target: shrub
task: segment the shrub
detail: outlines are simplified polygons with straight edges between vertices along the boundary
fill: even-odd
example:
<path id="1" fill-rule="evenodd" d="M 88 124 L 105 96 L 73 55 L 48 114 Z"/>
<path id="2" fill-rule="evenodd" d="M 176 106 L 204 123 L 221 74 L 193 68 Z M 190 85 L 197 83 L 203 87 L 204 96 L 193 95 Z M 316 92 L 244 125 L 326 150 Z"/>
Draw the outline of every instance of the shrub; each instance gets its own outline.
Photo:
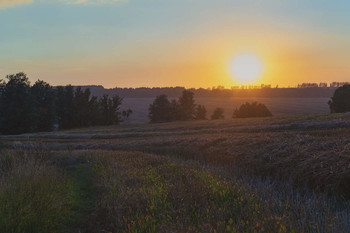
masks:
<path id="1" fill-rule="evenodd" d="M 224 119 L 224 114 L 223 116 L 224 111 L 223 108 L 216 108 L 211 116 L 211 120 L 213 120 Z"/>
<path id="2" fill-rule="evenodd" d="M 344 85 L 344 86 L 337 88 L 334 93 L 332 98 L 331 99 L 328 103 L 330 108 L 331 113 L 341 113 L 350 111 L 350 85 Z"/>
<path id="3" fill-rule="evenodd" d="M 233 114 L 233 118 L 239 118 L 258 117 L 268 117 L 272 116 L 272 114 L 269 110 L 264 104 L 256 102 L 251 103 L 247 102 L 246 103 L 241 105 L 240 108 L 235 110 Z"/>

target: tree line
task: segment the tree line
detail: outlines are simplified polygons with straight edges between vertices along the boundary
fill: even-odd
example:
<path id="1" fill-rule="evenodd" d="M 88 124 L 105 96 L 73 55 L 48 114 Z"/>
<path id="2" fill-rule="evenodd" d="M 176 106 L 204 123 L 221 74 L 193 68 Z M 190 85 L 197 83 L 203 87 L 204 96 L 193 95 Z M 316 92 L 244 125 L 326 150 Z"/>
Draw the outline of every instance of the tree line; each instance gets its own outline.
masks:
<path id="1" fill-rule="evenodd" d="M 70 85 L 64 86 L 53 87 L 49 84 L 41 80 L 36 81 L 33 85 L 31 85 L 26 74 L 22 72 L 6 76 L 6 80 L 0 80 L 0 134 L 17 134 L 31 132 L 53 131 L 56 128 L 63 129 L 67 129 L 100 125 L 108 125 L 119 124 L 123 119 L 127 119 L 132 112 L 130 109 L 122 111 L 120 109 L 123 99 L 116 95 L 111 97 L 105 94 L 100 98 L 91 95 L 90 89 L 75 88 Z"/>
<path id="2" fill-rule="evenodd" d="M 103 94 L 116 95 L 126 98 L 154 98 L 157 96 L 164 94 L 169 97 L 176 98 L 180 97 L 183 91 L 186 90 L 192 91 L 197 98 L 208 97 L 220 97 L 225 98 L 236 97 L 259 98 L 263 97 L 278 98 L 283 97 L 306 98 L 313 97 L 311 98 L 325 97 L 330 98 L 332 95 L 335 89 L 334 87 L 322 88 L 267 88 L 253 89 L 241 88 L 227 89 L 222 86 L 220 86 L 209 88 L 196 88 L 187 89 L 184 87 L 150 87 L 128 88 L 122 88 L 118 87 L 112 88 L 104 88 L 103 86 L 90 85 L 86 86 L 82 86 L 83 89 L 90 88 L 91 93 L 96 96 L 102 96 Z"/>
<path id="3" fill-rule="evenodd" d="M 154 101 L 149 108 L 149 118 L 151 123 L 156 123 L 176 121 L 197 120 L 202 120 L 206 119 L 206 108 L 202 105 L 196 105 L 194 99 L 194 93 L 188 90 L 184 90 L 181 97 L 177 100 L 173 99 L 174 100 L 169 100 L 167 96 L 163 94 L 156 97 Z"/>
<path id="4" fill-rule="evenodd" d="M 164 94 L 157 96 L 153 102 L 149 107 L 149 118 L 151 123 L 156 123 L 176 121 L 201 120 L 207 120 L 207 111 L 205 106 L 195 104 L 194 96 L 194 92 L 188 90 L 184 90 L 181 96 L 178 100 L 174 99 L 171 100 Z M 255 102 L 251 103 L 246 103 L 241 105 L 240 108 L 234 110 L 232 118 L 262 117 L 268 117 L 273 115 L 269 110 L 264 104 Z M 211 116 L 211 120 L 224 119 L 224 109 L 220 108 L 216 108 Z"/>
<path id="5" fill-rule="evenodd" d="M 208 118 L 206 116 L 207 112 L 205 106 L 201 105 L 196 105 L 194 99 L 194 93 L 190 90 L 184 90 L 179 100 L 169 100 L 165 94 L 157 96 L 149 108 L 149 117 L 151 123 L 176 121 L 191 120 L 204 120 Z M 339 113 L 350 112 L 350 85 L 345 85 L 335 90 L 331 99 L 328 103 L 331 113 Z M 232 118 L 264 117 L 269 117 L 273 115 L 264 104 L 256 102 L 251 103 L 247 102 L 236 109 L 233 112 Z M 211 120 L 224 119 L 224 108 L 216 108 L 211 116 Z"/>

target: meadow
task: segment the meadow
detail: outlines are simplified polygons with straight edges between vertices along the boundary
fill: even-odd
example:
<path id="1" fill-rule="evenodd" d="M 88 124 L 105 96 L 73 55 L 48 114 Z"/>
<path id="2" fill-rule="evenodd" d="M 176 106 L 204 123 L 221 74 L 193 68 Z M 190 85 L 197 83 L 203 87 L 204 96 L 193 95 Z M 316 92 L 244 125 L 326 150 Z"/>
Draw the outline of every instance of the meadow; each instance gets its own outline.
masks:
<path id="1" fill-rule="evenodd" d="M 120 126 L 96 127 L 46 133 L 1 136 L 0 175 L 0 232 L 289 232 L 350 232 L 350 114 L 278 116 L 270 118 L 233 119 L 214 121 L 178 122 L 158 124 L 132 124 Z"/>

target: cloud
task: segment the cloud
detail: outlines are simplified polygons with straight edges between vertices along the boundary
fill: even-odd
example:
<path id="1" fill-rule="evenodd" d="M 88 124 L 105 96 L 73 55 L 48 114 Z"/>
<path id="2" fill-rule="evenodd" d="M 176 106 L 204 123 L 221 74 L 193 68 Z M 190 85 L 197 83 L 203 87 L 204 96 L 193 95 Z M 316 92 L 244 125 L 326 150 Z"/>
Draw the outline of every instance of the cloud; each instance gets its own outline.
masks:
<path id="1" fill-rule="evenodd" d="M 34 1 L 32 0 L 0 0 L 0 8 L 5 8 L 13 6 L 20 4 L 31 3 Z"/>
<path id="2" fill-rule="evenodd" d="M 107 3 L 120 2 L 124 2 L 128 0 L 63 0 L 63 2 L 70 4 L 98 4 Z"/>
<path id="3" fill-rule="evenodd" d="M 70 1 L 65 1 L 68 2 L 77 4 L 88 3 L 104 3 L 119 2 L 124 0 L 68 0 Z"/>
<path id="4" fill-rule="evenodd" d="M 67 4 L 100 4 L 104 3 L 123 2 L 128 0 L 56 0 L 57 2 L 61 2 Z M 14 6 L 18 5 L 23 4 L 33 3 L 35 1 L 33 0 L 0 0 L 0 8 L 5 8 Z M 42 2 L 48 2 L 51 0 L 40 0 L 41 3 Z"/>

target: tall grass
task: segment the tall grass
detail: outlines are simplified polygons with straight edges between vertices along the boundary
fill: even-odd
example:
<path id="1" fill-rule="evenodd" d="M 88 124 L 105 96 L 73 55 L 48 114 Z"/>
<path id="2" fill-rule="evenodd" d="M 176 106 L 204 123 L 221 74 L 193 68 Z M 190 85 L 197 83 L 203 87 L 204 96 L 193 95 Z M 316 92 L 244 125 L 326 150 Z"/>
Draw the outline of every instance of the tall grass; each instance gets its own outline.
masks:
<path id="1" fill-rule="evenodd" d="M 197 163 L 158 157 L 154 155 L 137 152 L 108 152 L 98 151 L 91 154 L 89 158 L 95 178 L 95 184 L 100 193 L 91 221 L 88 232 L 108 231 L 115 232 L 277 232 L 350 232 L 350 203 L 330 198 L 326 196 L 310 192 L 301 193 L 295 190 L 289 185 L 254 178 L 235 175 L 231 171 L 210 167 L 203 167 Z"/>
<path id="2" fill-rule="evenodd" d="M 70 210 L 70 204 L 72 204 L 71 191 L 71 184 L 64 172 L 51 164 L 47 155 L 47 151 L 2 151 L 0 155 L 0 232 L 13 233 L 24 233 L 57 232 L 66 230 L 65 226 L 71 213 Z"/>
<path id="3" fill-rule="evenodd" d="M 112 128 L 99 128 L 59 133 L 39 135 L 49 148 L 59 150 L 52 155 L 40 150 L 22 151 L 17 148 L 13 151 L 2 151 L 0 155 L 0 232 L 68 232 L 68 228 L 83 232 L 290 232 L 350 232 L 350 204 L 349 200 L 350 162 L 349 116 L 345 115 L 302 117 L 265 120 L 250 120 L 207 122 L 192 122 Z M 31 149 L 32 138 L 4 138 L 6 148 L 20 144 Z M 80 220 L 74 223 L 66 219 L 72 217 L 72 211 L 80 213 Z M 65 230 L 60 226 L 68 224 Z"/>

